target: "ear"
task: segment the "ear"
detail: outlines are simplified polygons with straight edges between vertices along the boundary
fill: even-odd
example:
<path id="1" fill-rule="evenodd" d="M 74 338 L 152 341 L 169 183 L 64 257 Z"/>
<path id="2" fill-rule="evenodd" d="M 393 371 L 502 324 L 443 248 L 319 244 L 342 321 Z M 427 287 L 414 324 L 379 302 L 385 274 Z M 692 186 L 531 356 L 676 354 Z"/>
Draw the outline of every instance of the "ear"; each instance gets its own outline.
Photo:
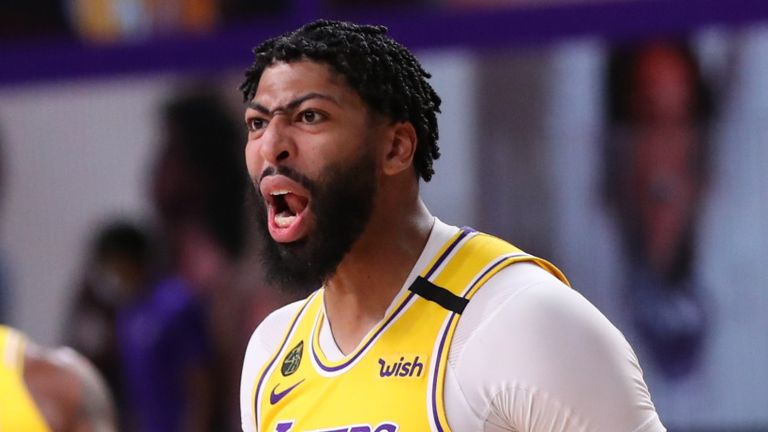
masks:
<path id="1" fill-rule="evenodd" d="M 395 123 L 390 126 L 391 130 L 384 151 L 384 156 L 382 166 L 382 170 L 385 175 L 395 175 L 407 169 L 412 169 L 412 164 L 417 144 L 417 137 L 415 129 L 409 121 Z"/>

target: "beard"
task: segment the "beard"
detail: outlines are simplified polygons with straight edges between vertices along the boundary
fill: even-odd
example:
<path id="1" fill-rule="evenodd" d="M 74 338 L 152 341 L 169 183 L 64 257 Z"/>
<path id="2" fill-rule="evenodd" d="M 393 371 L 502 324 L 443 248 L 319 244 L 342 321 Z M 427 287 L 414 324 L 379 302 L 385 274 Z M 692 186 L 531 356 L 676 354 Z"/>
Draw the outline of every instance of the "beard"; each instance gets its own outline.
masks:
<path id="1" fill-rule="evenodd" d="M 299 183 L 309 191 L 311 198 L 308 210 L 315 215 L 315 224 L 310 233 L 300 240 L 288 243 L 280 243 L 273 240 L 268 229 L 268 213 L 265 201 L 258 192 L 258 187 L 252 188 L 257 224 L 261 240 L 261 259 L 266 271 L 266 280 L 290 294 L 307 295 L 319 287 L 334 274 L 339 264 L 362 233 L 370 220 L 377 190 L 375 153 L 371 150 L 364 153 L 350 165 L 334 164 L 325 169 L 316 181 L 311 180 L 299 172 L 284 166 L 266 169 L 262 177 L 275 174 L 283 175 Z"/>

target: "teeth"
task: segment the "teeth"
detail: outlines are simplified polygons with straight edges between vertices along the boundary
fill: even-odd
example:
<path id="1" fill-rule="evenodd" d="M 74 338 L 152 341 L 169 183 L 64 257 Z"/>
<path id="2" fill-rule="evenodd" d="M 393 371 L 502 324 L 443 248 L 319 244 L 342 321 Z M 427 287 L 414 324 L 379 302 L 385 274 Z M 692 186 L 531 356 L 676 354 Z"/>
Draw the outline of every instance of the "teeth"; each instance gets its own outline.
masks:
<path id="1" fill-rule="evenodd" d="M 287 190 L 279 190 L 269 193 L 273 196 L 279 196 L 287 194 L 291 192 Z"/>
<path id="2" fill-rule="evenodd" d="M 285 228 L 291 225 L 295 220 L 297 216 L 283 212 L 275 215 L 274 220 L 276 225 L 281 228 Z"/>

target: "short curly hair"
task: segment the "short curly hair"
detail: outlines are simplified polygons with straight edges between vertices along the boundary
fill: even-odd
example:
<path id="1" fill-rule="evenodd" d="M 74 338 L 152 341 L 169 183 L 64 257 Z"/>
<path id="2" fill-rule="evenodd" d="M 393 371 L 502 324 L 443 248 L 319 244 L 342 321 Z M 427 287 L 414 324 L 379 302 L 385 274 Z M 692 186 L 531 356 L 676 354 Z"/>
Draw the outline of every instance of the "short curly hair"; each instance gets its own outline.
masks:
<path id="1" fill-rule="evenodd" d="M 266 68 L 277 62 L 292 62 L 307 59 L 328 65 L 347 79 L 347 83 L 372 110 L 397 122 L 408 121 L 414 126 L 418 140 L 413 163 L 417 174 L 428 182 L 434 173 L 433 161 L 439 157 L 437 115 L 440 111 L 441 100 L 427 80 L 430 76 L 407 48 L 385 35 L 387 28 L 383 26 L 357 25 L 352 23 L 325 20 L 317 20 L 296 30 L 268 40 L 254 49 L 255 61 L 245 73 L 245 80 L 240 87 L 246 102 L 254 97 L 262 74 Z"/>

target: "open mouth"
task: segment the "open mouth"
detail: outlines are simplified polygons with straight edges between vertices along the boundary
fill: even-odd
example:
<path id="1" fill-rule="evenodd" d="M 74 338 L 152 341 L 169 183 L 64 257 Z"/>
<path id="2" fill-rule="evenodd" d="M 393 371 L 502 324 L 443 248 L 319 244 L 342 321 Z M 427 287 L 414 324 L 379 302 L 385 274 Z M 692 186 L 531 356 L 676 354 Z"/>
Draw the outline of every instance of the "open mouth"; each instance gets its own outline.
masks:
<path id="1" fill-rule="evenodd" d="M 259 187 L 268 209 L 268 225 L 270 234 L 276 242 L 292 242 L 304 237 L 309 230 L 307 217 L 309 205 L 309 192 L 298 183 L 283 175 L 275 175 L 262 178 Z"/>
<path id="2" fill-rule="evenodd" d="M 298 215 L 302 213 L 306 209 L 308 202 L 308 198 L 286 190 L 278 190 L 270 193 L 268 201 L 269 206 L 273 207 L 274 215 L 273 220 L 276 226 L 280 228 L 289 228 L 296 220 Z"/>

